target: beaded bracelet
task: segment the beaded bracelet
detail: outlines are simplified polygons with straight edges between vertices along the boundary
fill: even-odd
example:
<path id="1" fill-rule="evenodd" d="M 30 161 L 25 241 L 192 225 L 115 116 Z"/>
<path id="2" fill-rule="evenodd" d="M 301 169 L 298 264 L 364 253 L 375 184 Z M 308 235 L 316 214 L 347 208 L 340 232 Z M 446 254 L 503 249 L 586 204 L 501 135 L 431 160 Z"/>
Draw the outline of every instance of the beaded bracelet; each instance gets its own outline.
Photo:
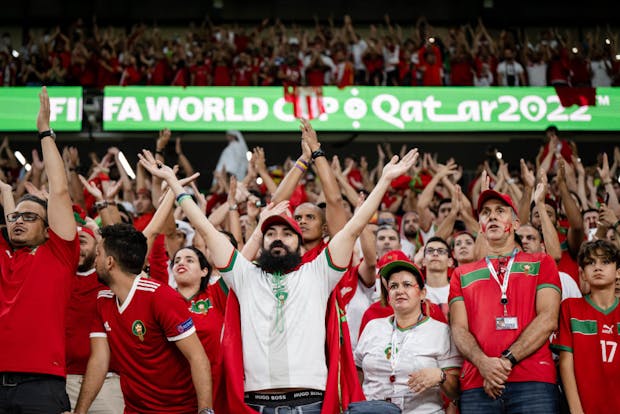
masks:
<path id="1" fill-rule="evenodd" d="M 190 194 L 186 193 L 180 193 L 176 198 L 176 203 L 179 207 L 180 206 L 182 201 L 184 200 L 192 197 Z"/>

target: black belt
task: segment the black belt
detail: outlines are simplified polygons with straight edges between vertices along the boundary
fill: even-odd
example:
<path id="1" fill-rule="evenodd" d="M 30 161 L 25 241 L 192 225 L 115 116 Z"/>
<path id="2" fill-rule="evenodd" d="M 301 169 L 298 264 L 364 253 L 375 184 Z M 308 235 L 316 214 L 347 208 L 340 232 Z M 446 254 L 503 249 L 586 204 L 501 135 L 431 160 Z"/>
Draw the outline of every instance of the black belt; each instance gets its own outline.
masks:
<path id="1" fill-rule="evenodd" d="M 63 378 L 59 376 L 52 375 L 46 374 L 26 373 L 14 372 L 4 372 L 0 374 L 0 386 L 5 387 L 14 387 L 26 382 L 55 379 L 58 380 L 62 380 Z"/>
<path id="2" fill-rule="evenodd" d="M 294 407 L 310 404 L 323 401 L 324 397 L 324 392 L 319 390 L 307 389 L 283 393 L 273 393 L 249 392 L 245 393 L 245 402 L 248 403 L 262 405 L 269 407 L 275 407 L 283 405 Z"/>

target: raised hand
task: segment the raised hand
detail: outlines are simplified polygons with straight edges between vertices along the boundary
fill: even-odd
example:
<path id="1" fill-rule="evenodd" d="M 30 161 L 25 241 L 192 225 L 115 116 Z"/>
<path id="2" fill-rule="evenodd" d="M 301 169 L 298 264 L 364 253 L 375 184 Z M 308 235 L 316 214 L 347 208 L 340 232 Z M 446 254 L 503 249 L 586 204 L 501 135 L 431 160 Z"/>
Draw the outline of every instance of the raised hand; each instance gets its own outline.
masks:
<path id="1" fill-rule="evenodd" d="M 50 100 L 45 86 L 43 86 L 40 93 L 39 92 L 40 106 L 36 122 L 37 124 L 37 128 L 39 132 L 50 130 Z"/>
<path id="2" fill-rule="evenodd" d="M 309 121 L 301 117 L 300 121 L 301 123 L 300 128 L 302 132 L 302 141 L 305 141 L 308 145 L 310 147 L 311 151 L 315 151 L 319 149 L 320 145 L 316 132 L 313 128 Z"/>
<path id="3" fill-rule="evenodd" d="M 416 161 L 418 157 L 419 153 L 417 148 L 409 151 L 400 161 L 398 156 L 393 156 L 389 163 L 384 166 L 383 171 L 381 176 L 381 180 L 392 180 L 407 172 Z"/>
<path id="4" fill-rule="evenodd" d="M 535 177 L 533 172 L 528 168 L 526 163 L 525 163 L 524 159 L 520 159 L 521 179 L 525 186 L 530 188 L 534 188 L 535 182 Z"/>
<path id="5" fill-rule="evenodd" d="M 143 150 L 142 153 L 138 153 L 139 163 L 152 175 L 162 179 L 162 180 L 177 179 L 173 169 L 159 161 L 156 160 L 151 152 L 147 150 Z"/>

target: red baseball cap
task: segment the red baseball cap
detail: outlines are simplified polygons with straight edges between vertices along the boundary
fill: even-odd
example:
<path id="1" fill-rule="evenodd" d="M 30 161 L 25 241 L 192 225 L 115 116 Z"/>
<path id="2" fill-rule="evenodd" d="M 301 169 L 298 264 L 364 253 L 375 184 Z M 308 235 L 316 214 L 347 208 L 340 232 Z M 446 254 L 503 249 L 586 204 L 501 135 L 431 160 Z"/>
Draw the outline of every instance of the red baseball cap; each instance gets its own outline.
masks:
<path id="1" fill-rule="evenodd" d="M 296 221 L 292 218 L 286 215 L 272 215 L 265 220 L 262 225 L 261 230 L 264 234 L 271 226 L 276 225 L 285 225 L 292 229 L 303 241 L 303 237 L 301 229 Z"/>
<path id="2" fill-rule="evenodd" d="M 410 271 L 415 277 L 420 287 L 424 287 L 424 278 L 420 270 L 407 256 L 407 255 L 400 250 L 393 250 L 383 255 L 378 261 L 377 264 L 379 268 L 379 274 L 387 281 L 393 272 L 397 269 Z"/>
<path id="3" fill-rule="evenodd" d="M 477 209 L 478 215 L 481 209 L 481 208 L 485 202 L 491 199 L 496 199 L 511 207 L 515 214 L 518 214 L 518 210 L 515 205 L 512 199 L 509 195 L 498 192 L 494 190 L 489 189 L 481 193 L 478 200 Z"/>

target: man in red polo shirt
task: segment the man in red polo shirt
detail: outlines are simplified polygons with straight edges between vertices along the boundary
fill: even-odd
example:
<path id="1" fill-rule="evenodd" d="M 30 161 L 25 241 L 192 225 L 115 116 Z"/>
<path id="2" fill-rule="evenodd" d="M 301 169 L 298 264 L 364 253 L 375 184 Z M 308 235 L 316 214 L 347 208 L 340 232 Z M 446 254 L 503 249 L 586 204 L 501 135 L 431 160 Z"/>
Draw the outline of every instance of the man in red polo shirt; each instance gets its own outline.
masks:
<path id="1" fill-rule="evenodd" d="M 47 200 L 29 194 L 23 197 L 15 207 L 5 205 L 10 244 L 0 236 L 0 331 L 3 335 L 0 344 L 0 412 L 47 413 L 58 413 L 69 409 L 69 401 L 65 389 L 65 321 L 66 309 L 79 257 L 79 245 L 63 161 L 55 142 L 55 135 L 50 126 L 50 101 L 44 86 L 39 96 L 40 106 L 37 122 L 46 173 L 49 181 L 49 196 Z"/>
<path id="2" fill-rule="evenodd" d="M 479 223 L 488 243 L 488 254 L 484 259 L 460 266 L 453 272 L 450 289 L 450 319 L 454 341 L 466 360 L 462 370 L 461 387 L 463 391 L 461 401 L 461 413 L 554 413 L 558 411 L 558 398 L 555 367 L 548 345 L 549 337 L 557 327 L 561 294 L 561 286 L 554 260 L 545 253 L 526 253 L 518 249 L 514 234 L 519 225 L 517 211 L 510 196 L 486 189 L 480 196 L 478 202 Z"/>
<path id="3" fill-rule="evenodd" d="M 141 273 L 147 250 L 146 237 L 129 224 L 117 224 L 101 228 L 102 240 L 98 243 L 95 265 L 100 281 L 111 288 L 99 292 L 97 299 L 97 314 L 91 329 L 91 353 L 75 410 L 77 414 L 85 414 L 101 388 L 108 370 L 111 355 L 119 369 L 122 389 L 125 401 L 125 413 L 153 413 L 170 412 L 188 414 L 213 414 L 212 405 L 211 372 L 208 358 L 195 332 L 195 328 L 186 303 L 178 293 L 169 286 L 148 278 Z"/>
<path id="4" fill-rule="evenodd" d="M 96 307 L 98 292 L 107 289 L 98 279 L 95 267 L 96 246 L 97 242 L 94 231 L 87 227 L 78 227 L 78 234 L 80 242 L 80 257 L 67 310 L 66 335 L 66 341 L 67 391 L 72 407 L 76 404 L 90 354 L 90 330 L 93 319 L 98 315 Z M 121 391 L 119 375 L 114 372 L 109 372 L 106 377 L 102 388 L 88 413 L 109 414 L 115 414 L 123 412 L 124 408 L 123 396 Z"/>

